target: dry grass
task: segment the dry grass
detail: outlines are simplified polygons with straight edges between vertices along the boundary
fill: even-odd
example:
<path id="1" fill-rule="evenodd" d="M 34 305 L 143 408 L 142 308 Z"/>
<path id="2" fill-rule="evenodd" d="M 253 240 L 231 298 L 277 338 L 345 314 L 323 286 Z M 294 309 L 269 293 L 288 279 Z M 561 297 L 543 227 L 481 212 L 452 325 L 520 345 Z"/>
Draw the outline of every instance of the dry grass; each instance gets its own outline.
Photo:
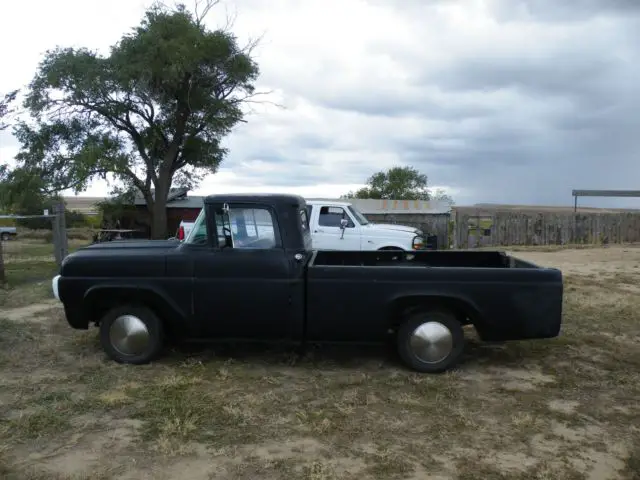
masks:
<path id="1" fill-rule="evenodd" d="M 478 343 L 471 332 L 465 360 L 457 370 L 443 375 L 418 375 L 399 366 L 384 350 L 316 349 L 301 358 L 286 350 L 245 347 L 213 352 L 208 348 L 172 351 L 156 364 L 137 367 L 117 365 L 103 358 L 94 330 L 76 333 L 66 326 L 60 310 L 44 307 L 6 313 L 0 325 L 0 478 L 25 479 L 170 479 L 423 479 L 640 479 L 640 298 L 635 290 L 640 276 L 640 250 L 616 251 L 588 251 L 607 261 L 592 261 L 590 269 L 580 269 L 582 251 L 519 253 L 540 263 L 564 265 L 568 268 L 563 335 L 555 340 L 489 345 Z M 624 270 L 615 263 L 620 256 L 626 259 Z M 592 264 L 604 266 L 594 274 Z"/>

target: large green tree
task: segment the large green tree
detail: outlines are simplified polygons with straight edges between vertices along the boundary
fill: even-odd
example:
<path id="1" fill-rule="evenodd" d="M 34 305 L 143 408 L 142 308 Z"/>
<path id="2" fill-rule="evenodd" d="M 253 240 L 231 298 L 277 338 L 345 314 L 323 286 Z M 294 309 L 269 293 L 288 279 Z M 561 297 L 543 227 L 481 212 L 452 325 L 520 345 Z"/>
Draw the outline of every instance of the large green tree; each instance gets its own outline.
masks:
<path id="1" fill-rule="evenodd" d="M 428 178 L 426 174 L 421 173 L 415 168 L 410 166 L 404 167 L 397 166 L 384 171 L 377 172 L 367 179 L 366 186 L 354 192 L 350 192 L 342 197 L 347 198 L 378 199 L 428 200 L 432 199 L 435 200 L 445 201 L 452 204 L 453 200 L 442 189 L 432 193 L 428 187 Z"/>
<path id="2" fill-rule="evenodd" d="M 18 90 L 14 90 L 4 95 L 0 100 L 0 131 L 5 130 L 9 126 L 7 122 L 8 117 L 14 112 L 12 105 L 16 98 Z"/>
<path id="3" fill-rule="evenodd" d="M 205 173 L 215 173 L 226 152 L 220 143 L 244 117 L 243 107 L 256 93 L 253 85 L 260 71 L 251 56 L 252 45 L 241 48 L 233 34 L 226 29 L 208 30 L 203 23 L 203 17 L 216 2 L 209 0 L 202 14 L 191 14 L 183 4 L 171 10 L 159 4 L 150 8 L 139 25 L 112 47 L 106 57 L 84 48 L 57 48 L 46 53 L 29 87 L 25 103 L 33 118 L 33 122 L 20 124 L 15 133 L 23 146 L 16 158 L 20 170 L 41 178 L 48 193 L 70 189 L 78 192 L 84 190 L 92 180 L 100 178 L 114 181 L 114 193 L 139 192 L 144 198 L 150 213 L 152 238 L 166 237 L 166 201 L 171 188 L 177 186 L 193 188 Z"/>
<path id="4" fill-rule="evenodd" d="M 42 212 L 43 206 L 49 200 L 53 200 L 42 195 L 45 183 L 41 177 L 32 175 L 27 170 L 17 169 L 12 170 L 8 164 L 0 164 L 0 213 L 38 214 Z M 9 119 L 17 112 L 14 104 L 19 90 L 15 90 L 6 94 L 0 101 L 0 131 L 5 130 L 9 127 Z"/>

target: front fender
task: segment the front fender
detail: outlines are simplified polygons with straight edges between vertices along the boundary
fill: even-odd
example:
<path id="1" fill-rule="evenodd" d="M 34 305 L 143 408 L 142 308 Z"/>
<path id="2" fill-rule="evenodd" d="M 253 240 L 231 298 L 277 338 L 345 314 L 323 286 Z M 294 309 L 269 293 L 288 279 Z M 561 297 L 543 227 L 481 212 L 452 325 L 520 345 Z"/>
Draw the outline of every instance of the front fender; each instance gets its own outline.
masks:
<path id="1" fill-rule="evenodd" d="M 83 299 L 83 305 L 86 311 L 90 312 L 94 305 L 103 305 L 114 300 L 120 303 L 131 302 L 142 303 L 150 307 L 165 320 L 172 324 L 187 319 L 187 313 L 182 309 L 166 294 L 157 287 L 152 285 L 112 284 L 104 284 L 91 287 L 85 292 Z"/>
<path id="2" fill-rule="evenodd" d="M 412 251 L 411 247 L 409 245 L 405 245 L 399 242 L 395 241 L 391 242 L 385 241 L 386 242 L 382 242 L 378 245 L 376 245 L 376 250 L 389 249 L 391 248 L 400 249 L 404 251 Z"/>

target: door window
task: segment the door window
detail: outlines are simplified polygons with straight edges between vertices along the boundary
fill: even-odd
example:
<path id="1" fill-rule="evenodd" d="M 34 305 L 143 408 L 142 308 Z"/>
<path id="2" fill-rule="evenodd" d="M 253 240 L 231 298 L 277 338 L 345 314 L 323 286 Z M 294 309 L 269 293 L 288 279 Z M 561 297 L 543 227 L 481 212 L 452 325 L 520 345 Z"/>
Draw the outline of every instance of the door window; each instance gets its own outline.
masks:
<path id="1" fill-rule="evenodd" d="M 262 208 L 238 208 L 231 207 L 227 215 L 220 212 L 216 212 L 216 223 L 218 234 L 218 239 L 220 247 L 232 247 L 235 249 L 269 249 L 277 247 L 275 231 L 275 224 L 271 213 L 268 209 Z M 231 239 L 231 245 L 227 244 Z"/>
<path id="2" fill-rule="evenodd" d="M 348 221 L 347 228 L 354 228 L 355 226 L 349 215 L 347 213 L 342 207 L 328 206 L 323 206 L 320 211 L 319 216 L 319 220 L 318 222 L 319 226 L 331 227 L 335 227 L 340 228 L 342 219 L 346 219 Z"/>

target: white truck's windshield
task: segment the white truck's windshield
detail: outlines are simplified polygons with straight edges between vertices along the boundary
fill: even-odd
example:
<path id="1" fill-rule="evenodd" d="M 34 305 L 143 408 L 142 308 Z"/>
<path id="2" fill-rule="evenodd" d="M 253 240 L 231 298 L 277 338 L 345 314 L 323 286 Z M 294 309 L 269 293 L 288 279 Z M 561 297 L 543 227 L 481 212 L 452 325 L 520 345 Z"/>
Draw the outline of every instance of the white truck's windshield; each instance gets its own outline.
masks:
<path id="1" fill-rule="evenodd" d="M 366 218 L 357 208 L 352 205 L 348 205 L 348 207 L 347 207 L 351 213 L 356 219 L 360 225 L 365 225 L 369 224 L 369 222 Z"/>

